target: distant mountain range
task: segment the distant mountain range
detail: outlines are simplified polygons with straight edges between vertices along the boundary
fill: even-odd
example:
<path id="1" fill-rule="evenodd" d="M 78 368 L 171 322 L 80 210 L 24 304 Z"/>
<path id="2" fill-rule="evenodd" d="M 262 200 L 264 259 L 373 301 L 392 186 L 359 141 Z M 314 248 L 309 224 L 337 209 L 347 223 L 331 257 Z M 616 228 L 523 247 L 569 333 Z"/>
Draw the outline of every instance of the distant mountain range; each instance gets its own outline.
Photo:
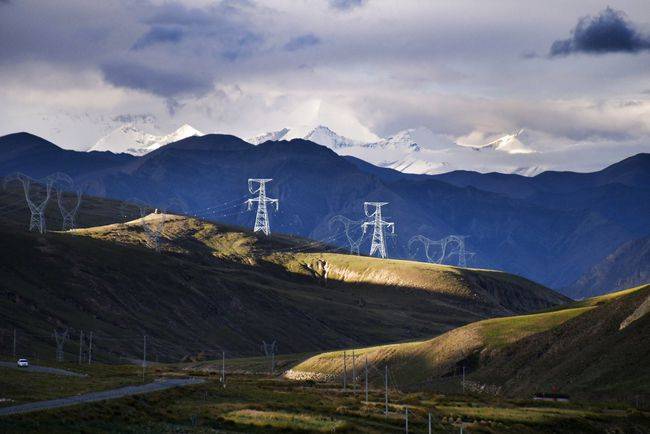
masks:
<path id="1" fill-rule="evenodd" d="M 436 135 L 426 128 L 408 129 L 376 141 L 366 142 L 351 139 L 335 132 L 327 126 L 319 125 L 311 127 L 307 126 L 286 128 L 257 135 L 247 139 L 248 142 L 256 145 L 269 141 L 304 139 L 328 147 L 340 155 L 356 157 L 375 165 L 413 174 L 433 174 L 444 173 L 459 168 L 460 162 L 483 161 L 491 154 L 520 155 L 536 153 L 520 140 L 520 136 L 526 134 L 522 131 L 506 135 L 484 145 L 473 146 L 457 144 L 450 139 Z M 158 135 L 145 132 L 133 124 L 125 124 L 100 139 L 88 151 L 107 151 L 141 156 L 153 151 L 166 144 L 193 136 L 200 136 L 204 133 L 186 124 L 170 134 Z M 496 167 L 506 173 L 516 173 L 528 176 L 535 175 L 544 169 L 540 166 L 516 166 L 505 165 Z M 495 167 L 491 162 L 490 169 Z"/>
<path id="2" fill-rule="evenodd" d="M 253 177 L 274 178 L 268 186 L 268 196 L 280 199 L 280 211 L 271 214 L 272 230 L 320 239 L 342 246 L 346 245 L 344 233 L 328 226 L 330 219 L 338 213 L 356 221 L 363 220 L 363 201 L 387 201 L 384 217 L 396 223 L 397 236 L 387 241 L 390 257 L 426 259 L 421 249 L 408 250 L 408 240 L 417 234 L 436 241 L 451 234 L 466 235 L 467 250 L 476 253 L 468 265 L 502 270 L 521 275 L 556 289 L 568 288 L 623 243 L 650 235 L 647 220 L 650 210 L 650 154 L 639 154 L 594 173 L 547 172 L 531 177 L 509 174 L 454 171 L 438 175 L 409 174 L 373 165 L 353 157 L 342 157 L 330 149 L 307 140 L 269 141 L 255 145 L 233 136 L 211 134 L 191 137 L 165 145 L 142 156 L 104 152 L 79 152 L 64 150 L 36 136 L 20 133 L 0 137 L 0 175 L 19 170 L 36 178 L 62 170 L 89 187 L 88 194 L 127 200 L 136 197 L 164 208 L 172 201 L 183 202 L 190 213 L 228 223 L 246 226 L 252 225 L 253 213 L 244 211 L 243 202 L 248 196 L 247 179 Z M 604 293 L 614 288 L 590 288 L 591 293 Z M 368 252 L 369 241 L 366 237 L 361 250 Z M 566 289 L 566 295 L 577 295 Z"/>
<path id="3" fill-rule="evenodd" d="M 290 140 L 298 138 L 311 141 L 327 147 L 344 156 L 353 156 L 378 166 L 397 170 L 404 173 L 421 174 L 435 174 L 448 172 L 454 169 L 454 163 L 445 160 L 468 159 L 477 155 L 472 152 L 492 152 L 508 154 L 530 154 L 535 152 L 520 141 L 518 137 L 522 134 L 523 130 L 502 137 L 485 145 L 473 146 L 460 145 L 447 138 L 436 135 L 426 128 L 408 129 L 374 142 L 361 142 L 338 134 L 326 126 L 320 125 L 315 127 L 285 128 L 251 137 L 247 141 L 254 144 L 259 144 L 267 141 Z M 504 168 L 508 172 L 515 172 L 526 175 L 534 175 L 542 168 L 536 167 L 518 167 L 513 169 Z"/>

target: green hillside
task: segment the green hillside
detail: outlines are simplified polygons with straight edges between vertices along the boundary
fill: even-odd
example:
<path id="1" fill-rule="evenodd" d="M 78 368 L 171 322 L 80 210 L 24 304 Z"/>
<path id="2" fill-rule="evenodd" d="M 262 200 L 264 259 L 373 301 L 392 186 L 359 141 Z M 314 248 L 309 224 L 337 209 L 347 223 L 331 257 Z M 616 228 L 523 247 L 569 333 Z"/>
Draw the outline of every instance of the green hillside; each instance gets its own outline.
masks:
<path id="1" fill-rule="evenodd" d="M 328 246 L 289 236 L 260 237 L 245 230 L 180 216 L 154 214 L 138 220 L 64 232 L 49 232 L 44 236 L 24 230 L 28 218 L 24 206 L 0 217 L 0 233 L 5 247 L 0 253 L 0 347 L 5 354 L 11 351 L 13 330 L 18 330 L 18 352 L 30 356 L 53 357 L 53 329 L 69 329 L 70 340 L 65 350 L 73 356 L 78 350 L 78 331 L 94 332 L 94 356 L 108 360 L 140 358 L 145 334 L 148 338 L 148 358 L 170 361 L 215 357 L 224 349 L 231 355 L 259 355 L 262 341 L 277 341 L 279 353 L 318 351 L 334 348 L 415 339 L 437 334 L 472 321 L 555 306 L 568 301 L 559 294 L 527 280 L 495 271 L 462 269 L 404 261 L 381 260 L 334 253 L 318 253 Z M 80 225 L 113 223 L 122 213 L 119 202 L 86 198 L 80 212 Z M 153 226 L 165 218 L 159 253 L 150 248 L 143 224 Z M 48 218 L 55 222 L 56 209 L 48 208 Z M 11 191 L 2 198 L 11 201 Z"/>
<path id="2" fill-rule="evenodd" d="M 647 350 L 650 322 L 645 301 L 650 295 L 650 284 L 635 288 L 585 300 L 538 313 L 484 320 L 455 329 L 429 340 L 354 349 L 355 355 L 362 363 L 367 357 L 375 381 L 379 381 L 381 370 L 387 363 L 395 381 L 406 388 L 420 387 L 445 388 L 451 383 L 458 389 L 459 383 L 458 374 L 465 368 L 466 380 L 517 395 L 530 395 L 538 391 L 549 391 L 553 388 L 581 395 L 594 395 L 600 393 L 629 393 L 646 391 L 650 382 L 649 355 Z M 299 364 L 285 374 L 288 378 L 340 379 L 343 372 L 343 351 L 335 351 L 314 356 Z M 347 363 L 351 363 L 351 348 L 347 352 Z"/>

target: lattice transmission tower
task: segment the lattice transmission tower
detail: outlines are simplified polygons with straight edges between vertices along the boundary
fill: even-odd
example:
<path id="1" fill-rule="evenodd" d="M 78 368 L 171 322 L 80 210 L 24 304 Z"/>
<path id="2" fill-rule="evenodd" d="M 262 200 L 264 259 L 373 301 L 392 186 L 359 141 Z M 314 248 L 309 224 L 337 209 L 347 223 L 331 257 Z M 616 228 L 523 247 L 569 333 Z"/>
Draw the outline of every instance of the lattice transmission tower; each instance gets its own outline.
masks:
<path id="1" fill-rule="evenodd" d="M 13 173 L 5 177 L 4 182 L 5 187 L 10 181 L 18 180 L 22 185 L 26 202 L 30 211 L 30 218 L 29 231 L 35 230 L 43 234 L 46 232 L 46 226 L 45 211 L 49 202 L 54 181 L 52 177 L 47 177 L 39 181 L 21 173 Z M 41 184 L 41 191 L 36 193 L 32 190 L 33 184 Z"/>
<path id="2" fill-rule="evenodd" d="M 355 221 L 341 215 L 334 215 L 329 222 L 330 232 L 336 224 L 343 226 L 346 237 L 350 247 L 350 253 L 358 255 L 360 254 L 360 247 L 363 241 L 364 235 L 365 232 L 361 232 L 362 221 Z"/>
<path id="3" fill-rule="evenodd" d="M 257 208 L 254 227 L 254 232 L 262 231 L 267 237 L 270 233 L 270 223 L 268 214 L 267 203 L 275 204 L 277 212 L 279 209 L 279 203 L 278 199 L 268 198 L 266 195 L 266 183 L 272 181 L 272 179 L 248 179 L 248 189 L 251 194 L 258 194 L 257 198 L 247 199 L 248 210 L 251 211 L 253 203 L 257 202 Z M 255 189 L 255 183 L 260 185 Z"/>
<path id="4" fill-rule="evenodd" d="M 449 252 L 448 256 L 457 255 L 458 257 L 458 265 L 462 267 L 467 267 L 467 258 L 471 259 L 475 256 L 475 252 L 471 252 L 466 250 L 465 239 L 469 236 L 463 235 L 448 235 L 447 239 L 449 243 L 455 243 L 455 248 Z"/>
<path id="5" fill-rule="evenodd" d="M 82 201 L 82 195 L 83 193 L 81 188 L 75 188 L 74 182 L 71 177 L 64 173 L 58 172 L 50 176 L 53 180 L 57 198 L 57 202 L 62 218 L 62 231 L 73 229 L 76 227 L 75 218 Z M 65 199 L 65 194 L 66 190 L 72 198 Z"/>
<path id="6" fill-rule="evenodd" d="M 364 202 L 364 212 L 367 217 L 372 219 L 362 224 L 364 235 L 368 226 L 373 226 L 373 231 L 370 252 L 370 257 L 377 251 L 381 257 L 385 259 L 387 255 L 385 240 L 385 234 L 384 229 L 390 229 L 392 234 L 394 234 L 394 223 L 390 222 L 384 221 L 382 217 L 382 206 L 387 205 L 389 202 Z M 374 207 L 374 212 L 370 212 L 370 207 Z"/>

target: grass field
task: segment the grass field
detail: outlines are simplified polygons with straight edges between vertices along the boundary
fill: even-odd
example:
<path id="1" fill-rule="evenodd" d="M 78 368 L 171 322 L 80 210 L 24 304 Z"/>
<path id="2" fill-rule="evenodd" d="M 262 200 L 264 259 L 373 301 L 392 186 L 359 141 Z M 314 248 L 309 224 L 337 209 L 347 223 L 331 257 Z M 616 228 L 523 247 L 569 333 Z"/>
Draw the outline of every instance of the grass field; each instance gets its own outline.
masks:
<path id="1" fill-rule="evenodd" d="M 432 414 L 432 430 L 437 433 L 456 433 L 462 425 L 467 433 L 561 433 L 642 432 L 650 428 L 650 415 L 646 412 L 622 406 L 610 407 L 603 405 L 542 403 L 491 398 L 481 395 L 444 395 L 428 393 L 404 393 L 389 387 L 389 414 L 385 415 L 384 390 L 371 388 L 367 403 L 361 388 L 344 392 L 338 384 L 289 381 L 266 376 L 230 374 L 225 389 L 215 375 L 208 375 L 206 383 L 184 388 L 61 409 L 0 418 L 0 432 L 12 433 L 48 432 L 53 433 L 106 433 L 177 432 L 200 433 L 233 432 L 259 433 L 268 432 L 361 432 L 365 433 L 404 432 L 406 410 L 409 414 L 409 433 L 427 433 L 428 415 Z M 94 365 L 89 368 L 86 389 L 103 389 L 110 384 L 103 381 L 119 373 L 132 380 L 136 379 L 136 367 Z M 40 376 L 26 373 L 19 378 L 26 391 L 34 391 L 60 381 L 53 378 L 46 382 Z M 70 385 L 47 393 L 47 397 L 81 391 L 80 385 Z M 176 370 L 160 366 L 158 374 L 177 375 Z"/>
<path id="2" fill-rule="evenodd" d="M 48 373 L 34 372 L 29 372 L 18 369 L 0 367 L 0 399 L 6 399 L 0 402 L 0 406 L 14 405 L 41 400 L 47 400 L 67 396 L 71 396 L 94 391 L 106 390 L 153 381 L 160 372 L 156 372 L 156 367 L 149 367 L 143 379 L 141 368 L 133 365 L 113 365 L 97 364 L 89 365 L 70 363 L 52 364 L 51 366 L 87 375 L 87 377 L 65 376 Z M 169 375 L 175 375 L 171 369 L 165 367 L 165 372 Z"/>
<path id="3" fill-rule="evenodd" d="M 438 382 L 451 375 L 458 375 L 459 369 L 464 366 L 468 373 L 481 369 L 481 363 L 489 362 L 489 355 L 501 351 L 507 351 L 511 346 L 528 338 L 554 330 L 570 321 L 601 308 L 614 309 L 620 315 L 623 309 L 631 311 L 638 302 L 634 301 L 650 293 L 650 286 L 646 285 L 565 305 L 561 307 L 537 313 L 484 320 L 460 327 L 429 340 L 368 347 L 354 348 L 354 353 L 360 363 L 365 363 L 366 357 L 373 370 L 371 376 L 373 381 L 378 382 L 382 380 L 381 366 L 390 365 L 392 374 L 401 384 L 416 387 Z M 342 351 L 331 351 L 314 356 L 295 366 L 286 374 L 288 378 L 305 379 L 342 378 L 344 370 L 344 363 L 351 364 L 352 348 Z M 581 327 L 586 330 L 591 325 L 595 325 L 613 316 L 605 311 L 592 324 L 588 323 Z M 618 330 L 618 324 L 608 325 L 610 335 Z M 580 348 L 566 348 L 567 355 L 576 353 Z M 637 356 L 630 354 L 626 356 L 632 362 L 638 359 L 642 352 Z M 618 385 L 619 389 L 625 389 L 625 384 L 622 380 Z M 504 355 L 504 364 L 509 360 Z M 604 379 L 599 384 L 607 384 Z M 533 347 L 528 352 L 535 352 Z"/>

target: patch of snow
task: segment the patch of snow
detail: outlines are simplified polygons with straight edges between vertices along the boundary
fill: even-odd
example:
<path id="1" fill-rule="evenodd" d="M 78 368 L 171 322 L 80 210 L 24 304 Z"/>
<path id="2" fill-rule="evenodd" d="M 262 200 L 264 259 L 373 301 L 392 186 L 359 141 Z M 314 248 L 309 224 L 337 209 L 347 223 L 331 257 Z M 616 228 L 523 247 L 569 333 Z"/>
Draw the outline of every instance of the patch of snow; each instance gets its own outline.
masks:
<path id="1" fill-rule="evenodd" d="M 169 134 L 161 136 L 145 132 L 136 127 L 132 124 L 128 124 L 120 127 L 98 140 L 88 151 L 109 151 L 115 153 L 126 153 L 138 156 L 144 155 L 165 145 L 171 143 L 193 136 L 201 136 L 204 134 L 187 124 L 183 125 L 173 132 Z"/>

